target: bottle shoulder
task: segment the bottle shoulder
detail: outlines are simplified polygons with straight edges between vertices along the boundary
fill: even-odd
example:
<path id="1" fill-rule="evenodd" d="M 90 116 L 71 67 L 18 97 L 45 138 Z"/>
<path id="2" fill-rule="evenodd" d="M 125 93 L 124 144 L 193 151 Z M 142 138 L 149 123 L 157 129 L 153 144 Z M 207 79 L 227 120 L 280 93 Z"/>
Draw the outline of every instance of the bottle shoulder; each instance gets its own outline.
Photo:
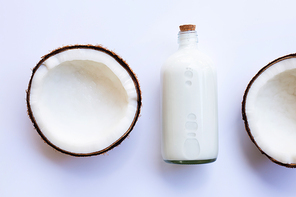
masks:
<path id="1" fill-rule="evenodd" d="M 200 69 L 211 68 L 211 70 L 215 71 L 215 68 L 211 59 L 205 54 L 197 49 L 180 49 L 177 51 L 168 58 L 165 62 L 162 67 L 162 71 L 163 73 L 166 69 L 179 67 L 188 66 L 195 67 L 193 68 Z"/>

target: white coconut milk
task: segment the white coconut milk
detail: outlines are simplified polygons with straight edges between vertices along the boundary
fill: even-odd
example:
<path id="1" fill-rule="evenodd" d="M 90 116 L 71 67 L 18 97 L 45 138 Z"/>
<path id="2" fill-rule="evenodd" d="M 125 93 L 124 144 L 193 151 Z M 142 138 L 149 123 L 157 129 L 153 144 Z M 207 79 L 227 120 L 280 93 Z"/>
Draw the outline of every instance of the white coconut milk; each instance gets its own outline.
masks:
<path id="1" fill-rule="evenodd" d="M 162 87 L 162 155 L 164 160 L 169 163 L 186 164 L 208 163 L 216 160 L 218 152 L 218 137 L 217 114 L 217 99 L 216 76 L 216 72 L 213 67 L 209 58 L 201 53 L 197 48 L 197 36 L 195 31 L 181 31 L 179 34 L 179 50 L 168 59 L 163 66 L 161 71 Z"/>

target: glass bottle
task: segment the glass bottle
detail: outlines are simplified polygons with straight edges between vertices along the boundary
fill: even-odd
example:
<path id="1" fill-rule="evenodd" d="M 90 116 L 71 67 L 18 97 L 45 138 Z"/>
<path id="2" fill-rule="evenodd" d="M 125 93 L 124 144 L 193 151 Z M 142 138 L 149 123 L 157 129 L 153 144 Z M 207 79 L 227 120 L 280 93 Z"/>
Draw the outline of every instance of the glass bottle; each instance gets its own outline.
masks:
<path id="1" fill-rule="evenodd" d="M 162 67 L 161 72 L 162 94 L 162 142 L 161 146 L 163 159 L 168 163 L 181 164 L 198 164 L 214 162 L 218 154 L 218 131 L 217 108 L 217 99 L 216 70 L 212 65 L 212 61 L 205 55 L 198 50 L 197 43 L 197 34 L 195 30 L 195 25 L 182 25 L 178 36 L 179 48 L 176 53 L 169 57 Z"/>

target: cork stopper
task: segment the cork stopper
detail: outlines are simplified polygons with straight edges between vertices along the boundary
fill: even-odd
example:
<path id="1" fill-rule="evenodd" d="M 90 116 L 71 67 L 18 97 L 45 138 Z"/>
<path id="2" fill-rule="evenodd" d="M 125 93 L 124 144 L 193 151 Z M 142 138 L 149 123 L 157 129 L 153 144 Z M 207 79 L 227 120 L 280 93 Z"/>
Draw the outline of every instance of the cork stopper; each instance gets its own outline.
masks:
<path id="1" fill-rule="evenodd" d="M 195 29 L 196 25 L 188 24 L 187 25 L 183 25 L 179 26 L 181 32 L 186 31 L 195 31 Z"/>

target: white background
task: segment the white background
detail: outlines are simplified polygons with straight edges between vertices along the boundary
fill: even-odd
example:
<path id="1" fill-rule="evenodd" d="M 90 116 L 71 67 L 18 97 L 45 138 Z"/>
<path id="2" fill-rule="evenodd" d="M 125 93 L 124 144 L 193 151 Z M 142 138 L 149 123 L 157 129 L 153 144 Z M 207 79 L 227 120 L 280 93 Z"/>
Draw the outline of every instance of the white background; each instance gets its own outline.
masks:
<path id="1" fill-rule="evenodd" d="M 86 0 L 80 1 L 46 0 L 42 1 L 26 0 L 20 1 L 12 0 L 8 1 L 0 0 L 0 162 L 0 197 L 29 196 L 55 197 L 64 196 L 227 196 L 296 196 L 296 169 L 290 169 L 274 164 L 258 151 L 247 136 L 241 116 L 241 102 L 244 91 L 248 83 L 258 70 L 274 59 L 287 54 L 296 52 L 296 1 L 292 0 L 188 0 L 112 1 Z M 86 158 L 78 158 L 65 155 L 54 150 L 42 141 L 29 120 L 26 110 L 25 93 L 31 74 L 31 70 L 42 57 L 53 49 L 70 44 L 100 44 L 117 53 L 127 61 L 138 77 L 142 88 L 143 104 L 141 116 L 130 136 L 120 145 L 105 155 Z M 178 26 L 185 23 L 192 23 L 197 25 L 200 49 L 211 57 L 215 63 L 218 73 L 219 101 L 219 157 L 215 163 L 196 166 L 183 166 L 166 164 L 162 159 L 160 153 L 160 84 L 159 75 L 161 66 L 168 56 L 177 50 L 177 40 Z"/>

